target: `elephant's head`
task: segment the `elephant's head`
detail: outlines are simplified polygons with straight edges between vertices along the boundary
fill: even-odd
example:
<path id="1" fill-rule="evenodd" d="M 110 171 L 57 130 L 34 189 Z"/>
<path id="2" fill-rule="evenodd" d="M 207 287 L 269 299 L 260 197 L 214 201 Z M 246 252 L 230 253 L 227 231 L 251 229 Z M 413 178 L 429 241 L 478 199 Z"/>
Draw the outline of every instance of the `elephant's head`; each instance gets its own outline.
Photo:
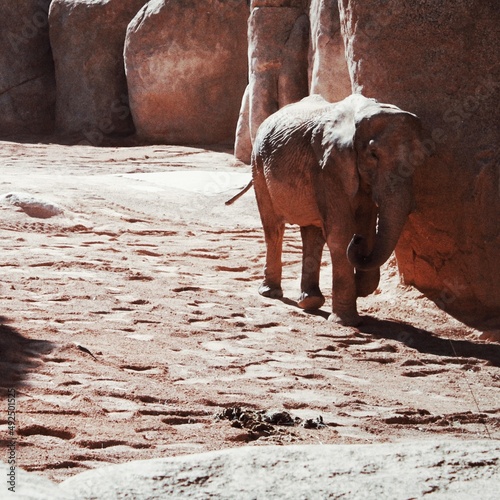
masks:
<path id="1" fill-rule="evenodd" d="M 366 271 L 378 268 L 389 258 L 397 243 L 408 216 L 413 208 L 412 176 L 415 168 L 423 160 L 420 122 L 417 117 L 394 106 L 379 103 L 366 99 L 355 115 L 355 127 L 354 146 L 360 185 L 369 194 L 378 208 L 378 225 L 373 246 L 368 255 L 364 254 L 366 250 L 365 238 L 369 235 L 354 235 L 347 249 L 347 257 L 355 268 Z"/>

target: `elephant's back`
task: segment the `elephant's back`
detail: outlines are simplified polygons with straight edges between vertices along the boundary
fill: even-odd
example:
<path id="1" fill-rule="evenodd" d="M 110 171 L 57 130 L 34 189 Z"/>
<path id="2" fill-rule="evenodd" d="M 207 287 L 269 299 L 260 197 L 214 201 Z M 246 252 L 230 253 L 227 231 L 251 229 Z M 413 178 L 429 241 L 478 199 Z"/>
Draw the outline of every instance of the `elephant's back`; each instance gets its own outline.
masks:
<path id="1" fill-rule="evenodd" d="M 268 117 L 260 126 L 257 132 L 254 143 L 254 154 L 266 159 L 273 158 L 277 155 L 296 154 L 310 145 L 310 138 L 319 116 L 325 115 L 331 109 L 332 105 L 317 95 L 307 97 L 296 103 L 287 105 Z"/>

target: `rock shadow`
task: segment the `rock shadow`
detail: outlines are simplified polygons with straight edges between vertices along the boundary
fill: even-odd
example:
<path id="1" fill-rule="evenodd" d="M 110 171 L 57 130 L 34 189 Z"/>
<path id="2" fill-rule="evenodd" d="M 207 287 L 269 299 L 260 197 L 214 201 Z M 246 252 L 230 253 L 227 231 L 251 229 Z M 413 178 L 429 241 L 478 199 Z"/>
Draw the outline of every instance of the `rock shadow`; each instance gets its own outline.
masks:
<path id="1" fill-rule="evenodd" d="M 362 324 L 358 328 L 359 332 L 373 335 L 379 338 L 384 338 L 398 341 L 422 353 L 446 357 L 465 358 L 474 358 L 490 362 L 492 366 L 500 367 L 500 345 L 475 342 L 471 340 L 461 340 L 442 338 L 426 330 L 420 329 L 406 323 L 387 320 L 382 320 L 365 316 Z"/>
<path id="2" fill-rule="evenodd" d="M 8 324 L 8 319 L 0 315 L 0 395 L 4 396 L 9 389 L 14 389 L 20 386 L 29 375 L 40 363 L 40 357 L 54 350 L 55 344 L 47 341 L 29 339 L 25 337 L 14 328 Z"/>

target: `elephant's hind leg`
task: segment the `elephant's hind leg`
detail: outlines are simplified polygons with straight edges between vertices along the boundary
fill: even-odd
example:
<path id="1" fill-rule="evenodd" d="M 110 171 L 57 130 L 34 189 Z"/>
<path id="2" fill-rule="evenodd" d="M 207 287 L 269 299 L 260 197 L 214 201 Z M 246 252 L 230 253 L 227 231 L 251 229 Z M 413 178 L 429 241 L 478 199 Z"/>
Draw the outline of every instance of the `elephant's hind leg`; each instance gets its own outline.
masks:
<path id="1" fill-rule="evenodd" d="M 266 222 L 263 221 L 266 244 L 266 263 L 264 271 L 264 279 L 258 290 L 259 294 L 266 297 L 275 298 L 280 298 L 284 295 L 281 287 L 282 267 L 282 248 L 285 223 L 268 226 L 266 228 Z"/>
<path id="2" fill-rule="evenodd" d="M 283 218 L 277 215 L 274 209 L 265 180 L 262 175 L 254 175 L 254 185 L 257 202 L 265 236 L 266 248 L 266 263 L 264 271 L 264 279 L 258 290 L 259 294 L 266 297 L 275 298 L 280 298 L 284 295 L 281 287 L 282 269 L 282 248 L 285 225 Z"/>
<path id="3" fill-rule="evenodd" d="M 323 306 L 325 299 L 320 289 L 319 285 L 320 269 L 323 249 L 325 242 L 321 229 L 315 226 L 306 226 L 301 228 L 301 233 L 303 245 L 302 273 L 301 282 L 301 294 L 298 303 L 299 307 L 308 310 L 318 309 Z"/>

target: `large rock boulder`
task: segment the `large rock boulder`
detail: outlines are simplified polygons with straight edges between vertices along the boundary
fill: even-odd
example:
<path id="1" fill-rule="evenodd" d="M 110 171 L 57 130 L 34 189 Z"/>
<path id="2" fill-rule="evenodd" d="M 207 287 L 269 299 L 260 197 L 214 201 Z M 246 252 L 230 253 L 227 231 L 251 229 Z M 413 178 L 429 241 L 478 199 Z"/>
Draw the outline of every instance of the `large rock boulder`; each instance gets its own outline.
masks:
<path id="1" fill-rule="evenodd" d="M 310 94 L 321 94 L 328 102 L 338 102 L 351 94 L 351 82 L 346 61 L 344 41 L 341 32 L 338 4 L 338 0 L 311 0 L 310 12 L 311 34 L 311 73 Z"/>
<path id="2" fill-rule="evenodd" d="M 246 0 L 208 0 L 201 2 L 190 0 L 151 0 L 137 15 L 130 24 L 127 31 L 125 49 L 125 61 L 131 109 L 138 136 L 144 139 L 169 143 L 209 144 L 233 141 L 241 99 L 245 89 L 247 78 L 247 54 L 246 31 L 248 15 L 248 8 Z"/>
<path id="3" fill-rule="evenodd" d="M 251 144 L 259 126 L 267 117 L 285 105 L 299 100 L 308 95 L 309 19 L 307 13 L 307 0 L 256 0 L 251 2 L 252 11 L 249 19 L 248 38 L 249 84 L 242 102 L 235 143 L 235 156 L 246 163 L 250 161 Z"/>
<path id="4" fill-rule="evenodd" d="M 500 29 L 500 11 L 497 0 L 340 0 L 340 7 L 349 65 L 355 91 L 396 105 L 419 115 L 428 131 L 425 156 L 414 158 L 416 211 L 410 218 L 397 250 L 398 262 L 405 282 L 416 286 L 443 308 L 460 319 L 476 326 L 483 324 L 494 326 L 500 324 L 500 257 L 500 159 L 498 146 L 500 142 Z"/>
<path id="5" fill-rule="evenodd" d="M 72 135 L 93 145 L 100 145 L 105 137 L 111 135 L 126 135 L 134 131 L 129 109 L 123 58 L 123 49 L 127 25 L 147 0 L 52 0 L 49 16 L 51 42 L 55 65 L 57 85 L 56 126 L 59 133 Z"/>
<path id="6" fill-rule="evenodd" d="M 55 98 L 55 86 L 54 71 L 49 40 L 47 14 L 51 0 L 26 0 L 13 2 L 9 0 L 0 0 L 0 136 L 22 133 L 50 133 L 54 126 Z"/>
<path id="7" fill-rule="evenodd" d="M 242 499 L 288 500 L 333 498 L 378 498 L 382 499 L 411 498 L 461 499 L 476 498 L 490 500 L 498 498 L 498 482 L 500 474 L 498 464 L 499 442 L 492 440 L 472 441 L 456 440 L 438 441 L 426 441 L 380 444 L 340 445 L 244 446 L 236 448 L 199 454 L 131 462 L 103 467 L 78 474 L 58 484 L 53 483 L 32 473 L 17 470 L 15 493 L 7 490 L 5 498 L 78 500 L 131 498 L 142 499 Z M 8 482 L 8 465 L 0 463 L 0 471 Z"/>

